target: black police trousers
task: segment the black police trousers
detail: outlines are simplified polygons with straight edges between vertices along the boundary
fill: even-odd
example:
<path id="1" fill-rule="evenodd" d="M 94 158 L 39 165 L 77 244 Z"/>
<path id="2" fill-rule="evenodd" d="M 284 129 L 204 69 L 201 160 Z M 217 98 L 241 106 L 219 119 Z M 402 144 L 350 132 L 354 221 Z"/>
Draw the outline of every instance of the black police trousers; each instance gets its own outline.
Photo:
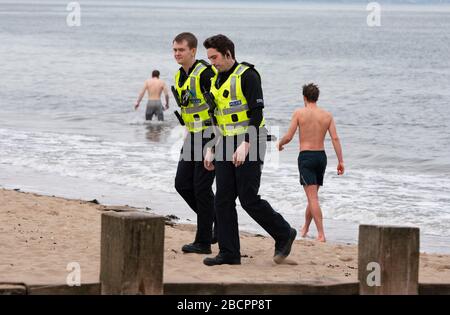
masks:
<path id="1" fill-rule="evenodd" d="M 215 204 L 218 232 L 219 254 L 230 259 L 240 257 L 240 246 L 238 222 L 236 207 L 236 198 L 238 197 L 242 207 L 269 235 L 275 239 L 275 248 L 289 239 L 290 227 L 289 223 L 277 212 L 276 212 L 266 200 L 262 199 L 258 193 L 259 189 L 263 163 L 267 143 L 263 140 L 257 145 L 260 152 L 258 159 L 249 159 L 251 154 L 247 155 L 246 161 L 241 166 L 235 167 L 230 159 L 233 152 L 227 152 L 224 154 L 218 154 L 228 158 L 217 159 L 217 147 L 216 152 L 215 170 L 216 172 L 216 191 Z M 241 141 L 238 141 L 234 147 L 235 149 Z M 232 137 L 221 137 L 224 139 Z M 257 148 L 254 144 L 252 148 Z M 219 146 L 220 150 L 224 146 Z"/>
<path id="2" fill-rule="evenodd" d="M 212 240 L 212 228 L 215 217 L 214 204 L 214 194 L 212 190 L 212 186 L 215 175 L 215 171 L 209 171 L 204 168 L 202 151 L 207 141 L 201 138 L 201 132 L 195 134 L 189 133 L 183 145 L 175 179 L 175 188 L 180 195 L 197 215 L 197 230 L 194 242 L 204 245 L 210 245 Z M 194 144 L 194 139 L 198 141 Z"/>

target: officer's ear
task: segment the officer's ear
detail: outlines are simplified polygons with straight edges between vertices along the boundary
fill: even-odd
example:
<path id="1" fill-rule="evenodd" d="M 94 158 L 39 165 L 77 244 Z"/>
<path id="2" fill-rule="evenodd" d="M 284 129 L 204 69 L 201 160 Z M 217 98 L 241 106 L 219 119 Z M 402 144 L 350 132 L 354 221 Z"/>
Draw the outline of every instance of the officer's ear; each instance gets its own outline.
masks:
<path id="1" fill-rule="evenodd" d="M 192 55 L 195 57 L 196 56 L 197 48 L 192 48 L 191 51 Z"/>
<path id="2" fill-rule="evenodd" d="M 225 58 L 227 59 L 231 59 L 232 58 L 231 55 L 230 51 L 228 49 L 227 52 L 225 54 Z"/>

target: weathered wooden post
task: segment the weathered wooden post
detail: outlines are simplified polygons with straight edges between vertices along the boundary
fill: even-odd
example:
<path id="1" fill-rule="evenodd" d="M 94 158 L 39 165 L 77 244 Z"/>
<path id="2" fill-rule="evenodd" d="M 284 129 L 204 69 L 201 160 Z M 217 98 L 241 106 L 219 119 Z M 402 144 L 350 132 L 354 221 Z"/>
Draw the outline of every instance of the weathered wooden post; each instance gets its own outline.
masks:
<path id="1" fill-rule="evenodd" d="M 102 294 L 163 294 L 163 273 L 164 251 L 164 232 L 165 226 L 163 217 L 136 211 L 130 212 L 107 212 L 102 214 L 101 227 L 101 255 L 100 278 Z"/>
<path id="2" fill-rule="evenodd" d="M 358 277 L 360 284 L 360 295 L 375 294 L 418 294 L 419 251 L 419 228 L 409 227 L 392 226 L 360 225 L 359 230 L 358 257 Z"/>

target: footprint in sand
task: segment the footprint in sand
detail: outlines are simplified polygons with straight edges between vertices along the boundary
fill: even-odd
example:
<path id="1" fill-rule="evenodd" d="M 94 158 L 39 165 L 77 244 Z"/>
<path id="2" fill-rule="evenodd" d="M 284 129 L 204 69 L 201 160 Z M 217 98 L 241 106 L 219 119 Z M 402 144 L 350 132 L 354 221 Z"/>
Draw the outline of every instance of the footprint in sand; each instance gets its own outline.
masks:
<path id="1" fill-rule="evenodd" d="M 441 265 L 443 266 L 438 266 L 436 269 L 441 272 L 442 271 L 450 270 L 450 265 Z"/>
<path id="2" fill-rule="evenodd" d="M 277 264 L 290 265 L 297 265 L 299 264 L 295 261 L 290 259 L 286 259 Z"/>
<path id="3" fill-rule="evenodd" d="M 338 256 L 338 259 L 344 262 L 349 262 L 353 260 L 353 258 L 348 256 Z"/>

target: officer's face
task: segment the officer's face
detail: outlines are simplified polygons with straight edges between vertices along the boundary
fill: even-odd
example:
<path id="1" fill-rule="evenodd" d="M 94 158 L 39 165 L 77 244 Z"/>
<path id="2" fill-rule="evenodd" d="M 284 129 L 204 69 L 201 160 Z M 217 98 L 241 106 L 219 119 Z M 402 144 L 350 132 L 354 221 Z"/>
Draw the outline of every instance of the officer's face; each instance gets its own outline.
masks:
<path id="1" fill-rule="evenodd" d="M 210 62 L 219 72 L 223 72 L 228 70 L 229 64 L 229 58 L 226 58 L 223 54 L 219 52 L 214 48 L 210 48 L 208 49 L 207 50 L 207 56 Z"/>
<path id="2" fill-rule="evenodd" d="M 183 64 L 191 62 L 191 60 L 196 57 L 195 56 L 196 48 L 194 48 L 190 49 L 186 40 L 184 40 L 180 42 L 173 41 L 173 49 L 174 57 L 178 64 L 183 65 Z"/>

